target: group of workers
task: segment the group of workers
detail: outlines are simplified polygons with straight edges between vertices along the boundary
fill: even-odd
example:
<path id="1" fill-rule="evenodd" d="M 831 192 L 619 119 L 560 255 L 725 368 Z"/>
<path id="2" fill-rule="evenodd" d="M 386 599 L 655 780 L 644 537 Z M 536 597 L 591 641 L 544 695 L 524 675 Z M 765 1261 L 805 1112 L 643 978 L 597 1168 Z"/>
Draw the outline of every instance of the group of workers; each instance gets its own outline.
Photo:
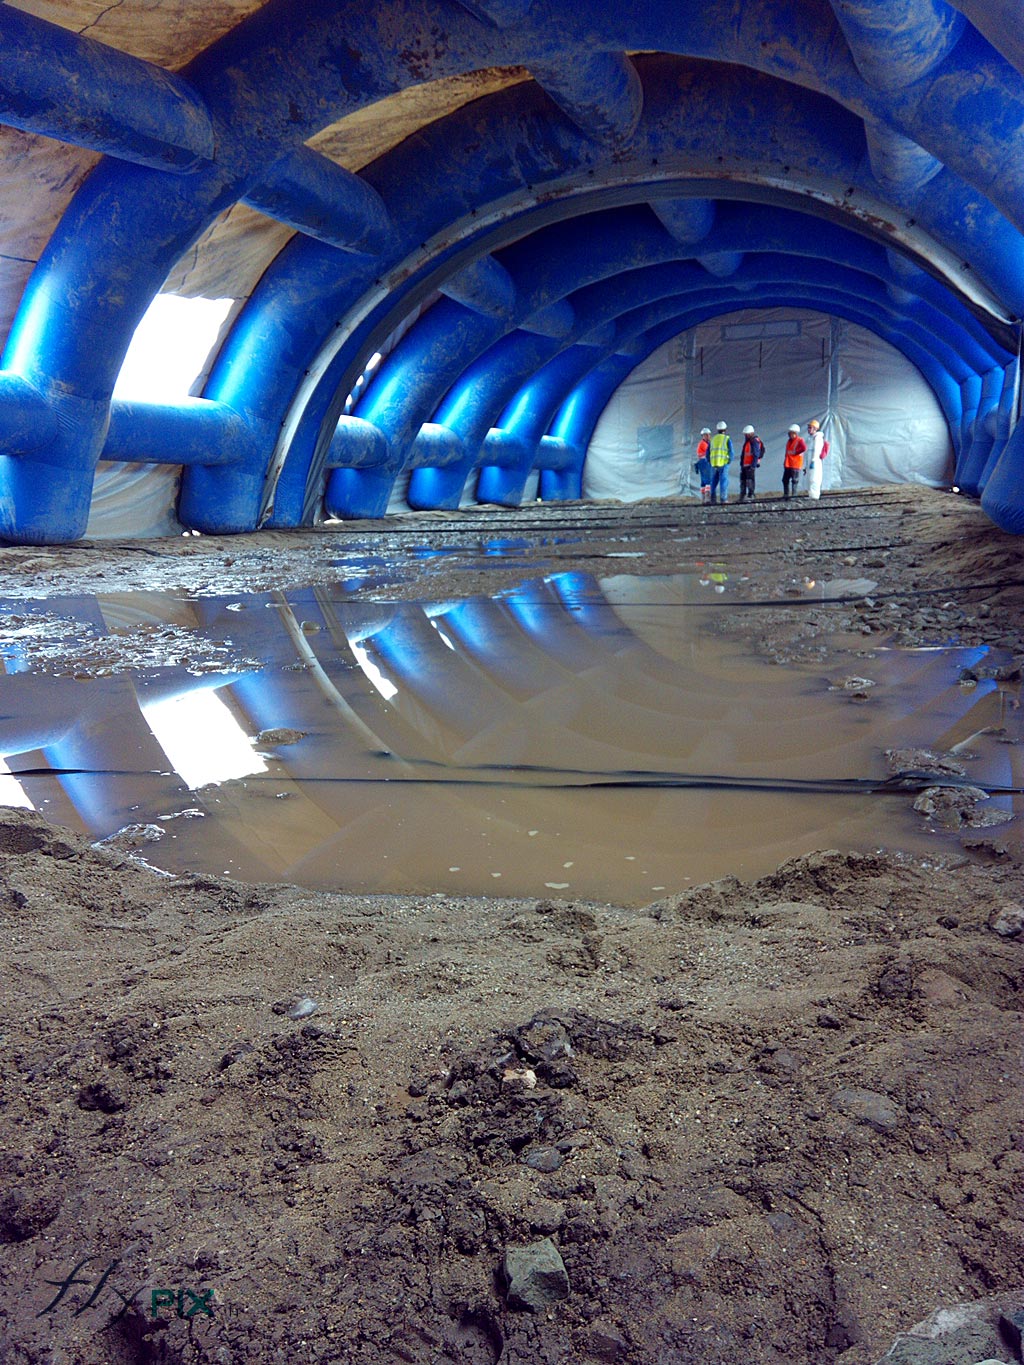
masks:
<path id="1" fill-rule="evenodd" d="M 800 424 L 790 424 L 784 456 L 782 481 L 783 497 L 788 500 L 796 494 L 797 485 L 807 456 L 807 491 L 810 498 L 816 500 L 820 497 L 822 478 L 822 462 L 829 448 L 817 419 L 811 419 L 807 425 L 808 444 L 801 435 Z M 720 421 L 713 436 L 709 427 L 702 428 L 694 467 L 700 478 L 702 503 L 726 503 L 728 499 L 728 468 L 735 454 L 727 423 Z M 743 442 L 740 454 L 740 503 L 755 499 L 755 472 L 760 466 L 765 453 L 765 446 L 752 424 L 743 428 Z"/>

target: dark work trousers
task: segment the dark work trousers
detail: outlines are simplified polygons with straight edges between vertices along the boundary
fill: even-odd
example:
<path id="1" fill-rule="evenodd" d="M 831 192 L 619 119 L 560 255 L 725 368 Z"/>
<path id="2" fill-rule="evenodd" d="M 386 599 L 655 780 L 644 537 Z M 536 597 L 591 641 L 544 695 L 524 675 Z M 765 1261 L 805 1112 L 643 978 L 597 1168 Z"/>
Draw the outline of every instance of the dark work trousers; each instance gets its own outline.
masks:
<path id="1" fill-rule="evenodd" d="M 784 468 L 783 475 L 783 494 L 786 499 L 790 498 L 792 488 L 792 494 L 795 496 L 798 483 L 802 471 L 800 469 Z"/>
<path id="2" fill-rule="evenodd" d="M 755 498 L 755 480 L 756 464 L 741 465 L 740 478 L 740 501 Z"/>

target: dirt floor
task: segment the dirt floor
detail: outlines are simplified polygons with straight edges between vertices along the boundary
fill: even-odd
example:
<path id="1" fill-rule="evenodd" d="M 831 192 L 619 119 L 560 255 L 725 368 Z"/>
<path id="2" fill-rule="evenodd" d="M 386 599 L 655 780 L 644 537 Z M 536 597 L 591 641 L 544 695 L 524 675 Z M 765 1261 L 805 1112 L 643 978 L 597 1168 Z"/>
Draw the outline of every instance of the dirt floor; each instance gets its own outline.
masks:
<path id="1" fill-rule="evenodd" d="M 749 885 L 729 877 L 634 910 L 582 901 L 357 896 L 156 873 L 115 848 L 100 848 L 22 812 L 0 811 L 0 1037 L 0 1360 L 24 1365 L 290 1365 L 295 1362 L 503 1365 L 869 1365 L 934 1308 L 998 1297 L 1008 1321 L 978 1355 L 904 1340 L 887 1359 L 941 1365 L 1021 1359 L 1011 1320 L 1024 1306 L 1024 1138 L 1021 1085 L 1024 867 L 996 837 L 946 845 L 942 860 L 822 850 Z M 16 600 L 152 588 L 219 595 L 358 576 L 361 554 L 379 557 L 361 592 L 385 598 L 496 590 L 500 573 L 471 570 L 482 537 L 515 540 L 507 581 L 555 567 L 605 573 L 635 550 L 646 573 L 685 571 L 702 557 L 742 565 L 759 610 L 730 613 L 726 626 L 778 661 L 832 653 L 836 632 L 877 640 L 998 645 L 1024 661 L 1024 542 L 998 533 L 973 503 L 925 490 L 901 489 L 723 509 L 678 502 L 437 515 L 292 534 L 0 551 L 6 601 L 0 624 L 59 668 L 121 670 L 151 657 L 155 641 L 129 635 L 65 643 L 58 616 Z M 872 592 L 819 610 L 791 605 L 809 578 L 876 582 Z M 413 558 L 411 545 L 456 550 L 433 559 Z M 1019 692 L 1014 663 L 1002 680 Z"/>

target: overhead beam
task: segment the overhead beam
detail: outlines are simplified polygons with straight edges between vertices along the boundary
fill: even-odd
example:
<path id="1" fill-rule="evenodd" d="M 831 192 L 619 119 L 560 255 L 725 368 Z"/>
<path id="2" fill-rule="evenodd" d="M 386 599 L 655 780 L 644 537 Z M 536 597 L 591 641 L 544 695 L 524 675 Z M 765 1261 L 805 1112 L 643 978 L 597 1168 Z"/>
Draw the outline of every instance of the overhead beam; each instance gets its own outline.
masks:
<path id="1" fill-rule="evenodd" d="M 623 53 L 599 52 L 580 56 L 571 63 L 551 64 L 531 63 L 531 74 L 563 112 L 586 136 L 599 143 L 618 147 L 627 143 L 636 129 L 643 109 L 643 87 L 633 62 Z"/>
<path id="2" fill-rule="evenodd" d="M 212 159 L 216 152 L 212 120 L 204 101 L 188 83 L 170 72 L 4 4 L 0 6 L 0 123 L 150 167 L 187 172 Z"/>
<path id="3" fill-rule="evenodd" d="M 263 182 L 245 195 L 244 202 L 271 217 L 315 239 L 346 251 L 378 255 L 394 242 L 394 225 L 382 198 L 365 180 L 309 148 L 299 147 L 277 162 Z"/>
<path id="4" fill-rule="evenodd" d="M 516 305 L 516 287 L 507 270 L 491 256 L 484 255 L 471 262 L 441 284 L 440 292 L 448 298 L 487 316 L 506 318 L 511 317 Z"/>
<path id="5" fill-rule="evenodd" d="M 460 0 L 461 6 L 470 13 L 500 29 L 508 28 L 525 18 L 532 6 L 534 0 Z"/>
<path id="6" fill-rule="evenodd" d="M 893 92 L 915 83 L 944 61 L 958 41 L 965 27 L 963 15 L 942 0 L 832 0 L 832 8 L 848 43 L 857 67 L 867 83 L 877 90 Z"/>
<path id="7" fill-rule="evenodd" d="M 692 198 L 656 200 L 651 201 L 651 208 L 671 236 L 682 245 L 693 245 L 703 240 L 710 233 L 715 221 L 717 205 L 715 200 Z"/>
<path id="8" fill-rule="evenodd" d="M 880 122 L 865 119 L 865 132 L 872 173 L 885 194 L 903 207 L 910 207 L 928 182 L 943 169 L 942 164 L 916 143 Z"/>

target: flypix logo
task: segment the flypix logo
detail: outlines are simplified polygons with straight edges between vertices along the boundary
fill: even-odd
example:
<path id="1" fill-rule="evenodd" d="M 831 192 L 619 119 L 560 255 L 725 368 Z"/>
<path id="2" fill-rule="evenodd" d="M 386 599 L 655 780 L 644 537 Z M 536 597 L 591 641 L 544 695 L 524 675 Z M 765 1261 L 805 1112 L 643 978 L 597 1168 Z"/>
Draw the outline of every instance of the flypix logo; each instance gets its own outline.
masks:
<path id="1" fill-rule="evenodd" d="M 43 1281 L 58 1291 L 36 1316 L 41 1317 L 54 1313 L 63 1302 L 75 1318 L 98 1306 L 102 1299 L 120 1301 L 120 1306 L 105 1326 L 111 1326 L 118 1321 L 136 1304 L 143 1313 L 148 1306 L 148 1316 L 154 1320 L 164 1320 L 165 1314 L 187 1320 L 214 1316 L 213 1288 L 194 1289 L 185 1287 L 147 1289 L 146 1285 L 140 1285 L 131 1294 L 125 1294 L 111 1279 L 121 1262 L 113 1260 L 95 1279 L 91 1278 L 94 1272 L 85 1272 L 85 1268 L 101 1259 L 96 1256 L 83 1258 L 64 1279 Z M 87 1297 L 83 1294 L 70 1294 L 76 1287 L 91 1291 Z"/>

